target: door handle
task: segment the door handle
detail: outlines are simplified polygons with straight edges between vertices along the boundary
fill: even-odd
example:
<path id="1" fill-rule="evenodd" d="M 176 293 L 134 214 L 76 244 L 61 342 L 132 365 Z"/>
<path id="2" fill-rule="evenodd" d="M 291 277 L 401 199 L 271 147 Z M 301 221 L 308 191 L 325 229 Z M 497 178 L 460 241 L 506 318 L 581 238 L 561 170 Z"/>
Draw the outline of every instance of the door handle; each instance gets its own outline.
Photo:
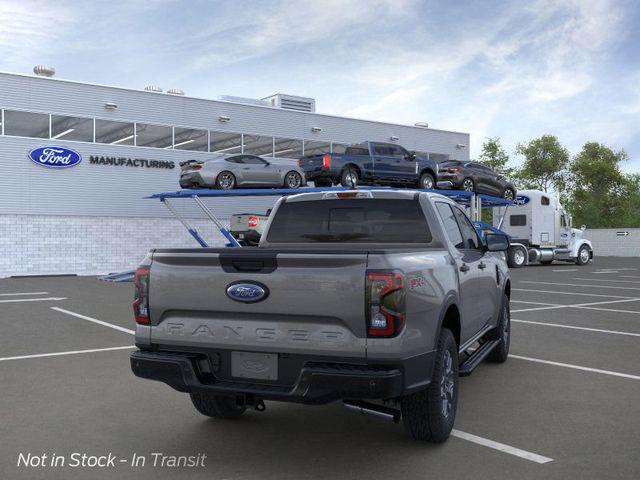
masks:
<path id="1" fill-rule="evenodd" d="M 481 262 L 480 262 L 478 266 L 479 269 L 483 270 L 488 266 L 485 263 Z"/>
<path id="2" fill-rule="evenodd" d="M 243 170 L 250 170 L 250 167 L 243 167 Z"/>
<path id="3" fill-rule="evenodd" d="M 470 269 L 470 267 L 466 264 L 464 264 L 459 268 L 461 272 L 468 272 Z"/>

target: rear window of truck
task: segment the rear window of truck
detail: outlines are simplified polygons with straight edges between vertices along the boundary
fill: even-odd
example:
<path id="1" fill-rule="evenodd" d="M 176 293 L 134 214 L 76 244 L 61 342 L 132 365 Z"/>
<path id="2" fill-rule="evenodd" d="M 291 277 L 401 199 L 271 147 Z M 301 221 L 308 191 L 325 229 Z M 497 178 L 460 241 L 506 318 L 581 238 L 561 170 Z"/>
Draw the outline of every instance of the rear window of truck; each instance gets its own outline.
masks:
<path id="1" fill-rule="evenodd" d="M 390 199 L 372 199 L 352 199 L 320 200 L 284 203 L 279 208 L 270 226 L 267 241 L 273 243 L 329 243 L 333 242 L 421 244 L 430 243 L 433 238 L 421 208 L 417 200 Z"/>

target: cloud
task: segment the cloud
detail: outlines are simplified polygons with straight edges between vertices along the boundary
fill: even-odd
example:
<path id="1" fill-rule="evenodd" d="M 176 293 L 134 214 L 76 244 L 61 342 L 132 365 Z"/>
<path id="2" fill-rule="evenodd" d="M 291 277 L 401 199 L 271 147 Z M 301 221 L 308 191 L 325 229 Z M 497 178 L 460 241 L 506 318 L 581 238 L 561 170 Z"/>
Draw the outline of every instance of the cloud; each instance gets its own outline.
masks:
<path id="1" fill-rule="evenodd" d="M 55 49 L 55 42 L 62 38 L 73 21 L 74 16 L 71 10 L 57 3 L 42 1 L 0 0 L 0 61 L 4 69 L 10 70 L 22 66 L 25 58 L 41 57 L 45 60 Z"/>

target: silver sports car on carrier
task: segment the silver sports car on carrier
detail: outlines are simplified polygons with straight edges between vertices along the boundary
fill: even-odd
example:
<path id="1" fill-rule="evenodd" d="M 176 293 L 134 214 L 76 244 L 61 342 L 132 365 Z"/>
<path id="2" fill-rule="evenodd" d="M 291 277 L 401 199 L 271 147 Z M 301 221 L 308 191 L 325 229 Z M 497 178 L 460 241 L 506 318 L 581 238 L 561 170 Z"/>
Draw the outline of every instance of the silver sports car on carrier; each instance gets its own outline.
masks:
<path id="1" fill-rule="evenodd" d="M 248 154 L 234 154 L 232 155 L 221 155 L 209 160 L 203 161 L 191 160 L 180 163 L 181 170 L 180 181 L 181 188 L 208 188 L 231 189 L 239 187 L 271 187 L 296 189 L 307 184 L 304 172 L 297 164 L 296 160 L 269 157 L 265 158 Z"/>

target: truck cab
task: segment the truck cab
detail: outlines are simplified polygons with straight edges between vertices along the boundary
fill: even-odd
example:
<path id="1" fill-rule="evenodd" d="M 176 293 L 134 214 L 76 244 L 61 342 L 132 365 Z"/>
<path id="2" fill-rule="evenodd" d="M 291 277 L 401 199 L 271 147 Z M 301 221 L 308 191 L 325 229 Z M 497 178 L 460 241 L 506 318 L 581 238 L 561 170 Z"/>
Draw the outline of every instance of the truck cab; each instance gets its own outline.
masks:
<path id="1" fill-rule="evenodd" d="M 593 249 L 591 243 L 583 238 L 584 228 L 578 229 L 572 228 L 572 218 L 554 195 L 538 190 L 524 190 L 519 192 L 512 206 L 505 208 L 499 209 L 499 214 L 494 216 L 493 225 L 508 234 L 511 238 L 511 245 L 509 251 L 509 267 L 516 268 L 532 263 L 539 262 L 543 264 L 551 264 L 554 260 L 574 262 L 580 265 L 588 263 L 593 257 Z"/>

